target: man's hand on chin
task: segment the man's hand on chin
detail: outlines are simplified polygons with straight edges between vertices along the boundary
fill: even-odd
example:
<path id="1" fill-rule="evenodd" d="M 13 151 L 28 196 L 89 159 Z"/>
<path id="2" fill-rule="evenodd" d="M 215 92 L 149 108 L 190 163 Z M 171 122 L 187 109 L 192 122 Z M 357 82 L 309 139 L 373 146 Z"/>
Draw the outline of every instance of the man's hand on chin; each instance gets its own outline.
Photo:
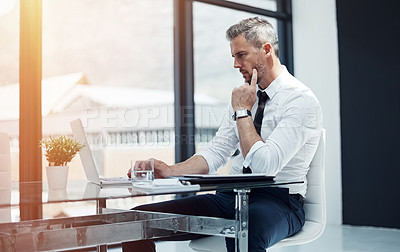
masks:
<path id="1" fill-rule="evenodd" d="M 256 101 L 256 94 L 257 74 L 257 70 L 253 68 L 253 72 L 250 84 L 249 83 L 245 83 L 244 85 L 234 88 L 232 92 L 232 97 L 231 101 L 234 112 L 235 111 L 239 109 L 246 109 L 251 110 L 251 109 Z"/>

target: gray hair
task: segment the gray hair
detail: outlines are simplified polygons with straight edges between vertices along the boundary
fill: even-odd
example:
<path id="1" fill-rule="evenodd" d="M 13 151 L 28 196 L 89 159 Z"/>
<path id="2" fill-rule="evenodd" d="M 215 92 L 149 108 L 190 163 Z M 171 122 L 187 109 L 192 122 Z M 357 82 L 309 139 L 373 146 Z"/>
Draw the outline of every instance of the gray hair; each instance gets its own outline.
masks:
<path id="1" fill-rule="evenodd" d="M 270 22 L 265 19 L 258 17 L 255 17 L 242 20 L 238 23 L 231 26 L 226 32 L 226 37 L 230 42 L 239 35 L 244 34 L 246 40 L 252 44 L 255 48 L 260 49 L 265 42 L 271 43 L 277 57 L 279 55 L 278 38 L 276 33 Z"/>

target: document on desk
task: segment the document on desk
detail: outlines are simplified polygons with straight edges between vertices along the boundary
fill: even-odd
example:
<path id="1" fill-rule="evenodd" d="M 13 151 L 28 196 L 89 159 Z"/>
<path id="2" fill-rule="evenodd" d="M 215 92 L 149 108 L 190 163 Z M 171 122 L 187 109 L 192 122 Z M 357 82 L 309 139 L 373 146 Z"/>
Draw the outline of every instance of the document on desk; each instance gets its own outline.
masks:
<path id="1" fill-rule="evenodd" d="M 140 185 L 140 184 L 131 186 L 133 190 L 135 190 L 147 193 L 169 193 L 169 192 L 173 193 L 180 192 L 194 191 L 198 191 L 200 190 L 200 186 L 198 184 L 194 185 L 188 184 L 184 184 L 177 178 L 168 178 L 164 179 L 156 179 L 149 185 Z"/>

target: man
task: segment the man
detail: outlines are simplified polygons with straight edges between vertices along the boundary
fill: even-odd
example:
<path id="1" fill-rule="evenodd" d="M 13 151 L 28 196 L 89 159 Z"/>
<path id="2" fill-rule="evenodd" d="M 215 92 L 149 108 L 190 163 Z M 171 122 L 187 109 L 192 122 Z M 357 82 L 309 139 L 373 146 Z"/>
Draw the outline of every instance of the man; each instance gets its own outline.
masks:
<path id="1" fill-rule="evenodd" d="M 283 239 L 298 232 L 304 224 L 303 198 L 307 188 L 306 175 L 318 144 L 322 127 L 322 114 L 320 104 L 310 89 L 292 76 L 280 62 L 278 56 L 278 41 L 275 31 L 267 20 L 256 17 L 243 20 L 229 28 L 226 33 L 234 60 L 234 65 L 242 74 L 246 83 L 232 91 L 231 101 L 221 125 L 209 148 L 180 163 L 170 166 L 159 160 L 155 160 L 155 175 L 159 178 L 191 173 L 212 173 L 225 164 L 228 158 L 239 148 L 241 153 L 234 158 L 231 173 L 259 173 L 276 176 L 276 180 L 305 180 L 304 184 L 289 185 L 284 188 L 272 187 L 251 190 L 249 197 L 249 252 L 262 251 Z M 175 200 L 141 206 L 135 209 L 229 218 L 234 218 L 234 192 L 223 191 L 215 194 L 201 195 Z M 148 240 L 122 244 L 124 251 L 155 251 L 154 242 Z M 234 239 L 226 239 L 227 251 L 234 251 Z M 193 239 L 201 237 L 200 235 L 184 234 L 181 239 Z"/>

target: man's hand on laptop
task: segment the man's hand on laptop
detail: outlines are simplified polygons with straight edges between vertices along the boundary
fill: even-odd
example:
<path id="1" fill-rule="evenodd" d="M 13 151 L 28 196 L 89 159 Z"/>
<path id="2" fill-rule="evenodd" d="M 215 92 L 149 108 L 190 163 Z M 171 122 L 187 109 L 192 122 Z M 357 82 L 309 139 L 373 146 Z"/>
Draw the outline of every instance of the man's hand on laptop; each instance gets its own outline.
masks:
<path id="1" fill-rule="evenodd" d="M 153 159 L 154 163 L 154 174 L 155 178 L 163 178 L 170 177 L 172 173 L 171 167 L 162 161 L 161 160 Z M 127 175 L 130 179 L 131 177 L 131 169 L 129 169 L 127 173 Z"/>

